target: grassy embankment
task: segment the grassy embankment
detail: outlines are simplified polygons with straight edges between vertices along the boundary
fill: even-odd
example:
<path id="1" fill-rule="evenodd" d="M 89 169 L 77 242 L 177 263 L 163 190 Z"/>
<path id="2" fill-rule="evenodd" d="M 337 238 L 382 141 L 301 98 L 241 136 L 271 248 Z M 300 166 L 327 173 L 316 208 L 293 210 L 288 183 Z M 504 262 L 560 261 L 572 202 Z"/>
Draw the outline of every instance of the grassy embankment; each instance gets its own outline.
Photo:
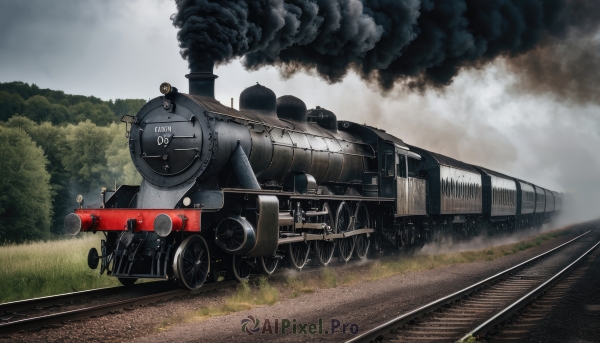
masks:
<path id="1" fill-rule="evenodd" d="M 159 326 L 157 330 L 163 330 L 172 325 L 181 323 L 207 319 L 211 317 L 250 309 L 260 305 L 272 305 L 276 303 L 282 298 L 294 298 L 306 293 L 312 293 L 319 289 L 326 289 L 349 285 L 362 281 L 370 281 L 410 272 L 438 268 L 454 264 L 481 261 L 490 261 L 500 257 L 513 254 L 536 247 L 549 240 L 568 235 L 572 232 L 571 227 L 546 233 L 517 243 L 504 245 L 482 250 L 433 255 L 421 255 L 401 257 L 391 256 L 354 268 L 350 263 L 350 268 L 326 268 L 317 273 L 307 273 L 284 277 L 281 281 L 274 277 L 272 282 L 275 287 L 269 284 L 267 280 L 262 277 L 257 280 L 239 284 L 235 292 L 219 304 L 203 307 L 197 310 L 179 314 L 165 319 Z"/>
<path id="2" fill-rule="evenodd" d="M 99 270 L 91 270 L 87 265 L 87 252 L 92 247 L 96 247 L 99 251 L 101 235 L 86 235 L 81 238 L 13 245 L 0 246 L 0 303 L 36 297 L 45 296 L 80 290 L 120 285 L 117 279 L 104 275 L 100 277 Z"/>

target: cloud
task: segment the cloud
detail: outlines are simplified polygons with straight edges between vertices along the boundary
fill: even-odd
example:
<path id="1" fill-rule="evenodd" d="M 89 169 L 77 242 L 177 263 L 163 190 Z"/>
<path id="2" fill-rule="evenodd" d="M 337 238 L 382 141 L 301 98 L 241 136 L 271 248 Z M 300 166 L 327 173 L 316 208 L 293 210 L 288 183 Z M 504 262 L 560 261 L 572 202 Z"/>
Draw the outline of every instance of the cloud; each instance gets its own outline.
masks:
<path id="1" fill-rule="evenodd" d="M 174 2 L 166 0 L 131 0 L 127 1 L 59 0 L 54 1 L 36 0 L 21 1 L 17 0 L 0 1 L 0 81 L 21 81 L 35 83 L 42 87 L 51 87 L 71 93 L 98 96 L 105 99 L 130 97 L 145 98 L 158 94 L 158 85 L 165 80 L 173 79 L 172 74 L 180 75 L 182 79 L 188 67 L 178 54 L 176 32 L 168 18 L 175 10 Z"/>

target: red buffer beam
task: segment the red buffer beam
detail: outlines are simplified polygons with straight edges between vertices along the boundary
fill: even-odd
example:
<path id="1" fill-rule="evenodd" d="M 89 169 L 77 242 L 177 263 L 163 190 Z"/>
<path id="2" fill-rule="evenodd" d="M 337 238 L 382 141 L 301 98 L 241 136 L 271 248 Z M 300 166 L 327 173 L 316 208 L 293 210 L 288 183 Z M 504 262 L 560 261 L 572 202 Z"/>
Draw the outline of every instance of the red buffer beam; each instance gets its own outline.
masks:
<path id="1" fill-rule="evenodd" d="M 151 232 L 155 232 L 162 237 L 166 237 L 171 231 L 196 232 L 200 232 L 201 228 L 201 210 L 197 209 L 76 209 L 74 213 L 68 215 L 65 219 L 65 225 L 66 231 L 73 236 L 81 231 L 125 231 L 130 230 L 134 232 L 139 232 L 144 231 Z"/>

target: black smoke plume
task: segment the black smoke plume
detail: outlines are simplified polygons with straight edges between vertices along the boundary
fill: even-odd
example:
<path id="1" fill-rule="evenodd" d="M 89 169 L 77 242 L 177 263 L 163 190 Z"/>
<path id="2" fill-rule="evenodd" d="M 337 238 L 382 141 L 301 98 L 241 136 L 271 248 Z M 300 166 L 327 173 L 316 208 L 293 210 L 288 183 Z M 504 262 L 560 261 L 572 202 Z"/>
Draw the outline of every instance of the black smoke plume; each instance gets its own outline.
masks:
<path id="1" fill-rule="evenodd" d="M 546 36 L 535 49 L 518 57 L 507 60 L 508 69 L 518 78 L 514 88 L 516 92 L 525 91 L 529 93 L 551 94 L 559 99 L 581 104 L 588 103 L 600 104 L 600 36 L 599 31 L 600 21 L 595 17 L 600 11 L 600 1 L 577 1 L 568 8 L 566 18 L 572 18 L 575 25 L 569 27 L 559 35 Z"/>
<path id="2" fill-rule="evenodd" d="M 500 56 L 511 58 L 518 57 L 548 42 L 566 39 L 573 26 L 584 31 L 595 30 L 600 12 L 597 0 L 247 0 L 176 0 L 178 11 L 173 18 L 173 23 L 179 30 L 178 35 L 182 56 L 189 61 L 190 67 L 208 60 L 223 64 L 241 56 L 246 69 L 254 69 L 271 65 L 279 66 L 285 75 L 291 75 L 302 70 L 314 70 L 322 77 L 332 83 L 340 81 L 351 70 L 355 70 L 364 80 L 377 83 L 384 92 L 400 83 L 418 89 L 448 85 L 461 68 L 482 66 Z"/>

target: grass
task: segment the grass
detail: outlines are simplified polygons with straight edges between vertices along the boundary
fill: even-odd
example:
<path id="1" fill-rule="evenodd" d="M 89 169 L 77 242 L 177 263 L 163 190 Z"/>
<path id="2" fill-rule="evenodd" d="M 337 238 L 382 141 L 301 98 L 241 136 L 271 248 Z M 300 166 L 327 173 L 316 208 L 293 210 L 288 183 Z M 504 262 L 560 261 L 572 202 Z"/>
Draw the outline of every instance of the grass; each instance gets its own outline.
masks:
<path id="1" fill-rule="evenodd" d="M 471 335 L 469 336 L 468 337 L 468 338 L 460 342 L 463 343 L 476 343 L 478 342 L 476 338 Z"/>
<path id="2" fill-rule="evenodd" d="M 0 303 L 30 298 L 83 290 L 101 287 L 115 286 L 120 284 L 117 279 L 105 275 L 99 276 L 99 270 L 91 270 L 87 265 L 87 251 L 92 247 L 99 249 L 102 235 L 86 235 L 81 238 L 64 239 L 64 240 L 0 246 Z"/>
<path id="3" fill-rule="evenodd" d="M 178 314 L 167 318 L 159 325 L 158 330 L 163 330 L 175 324 L 203 320 L 212 317 L 241 311 L 248 310 L 261 305 L 272 305 L 280 301 L 280 296 L 279 291 L 274 287 L 269 284 L 266 278 L 262 277 L 258 279 L 258 283 L 243 282 L 238 284 L 236 290 L 231 296 L 227 297 L 223 303 L 215 305 L 206 306 L 196 310 Z"/>

